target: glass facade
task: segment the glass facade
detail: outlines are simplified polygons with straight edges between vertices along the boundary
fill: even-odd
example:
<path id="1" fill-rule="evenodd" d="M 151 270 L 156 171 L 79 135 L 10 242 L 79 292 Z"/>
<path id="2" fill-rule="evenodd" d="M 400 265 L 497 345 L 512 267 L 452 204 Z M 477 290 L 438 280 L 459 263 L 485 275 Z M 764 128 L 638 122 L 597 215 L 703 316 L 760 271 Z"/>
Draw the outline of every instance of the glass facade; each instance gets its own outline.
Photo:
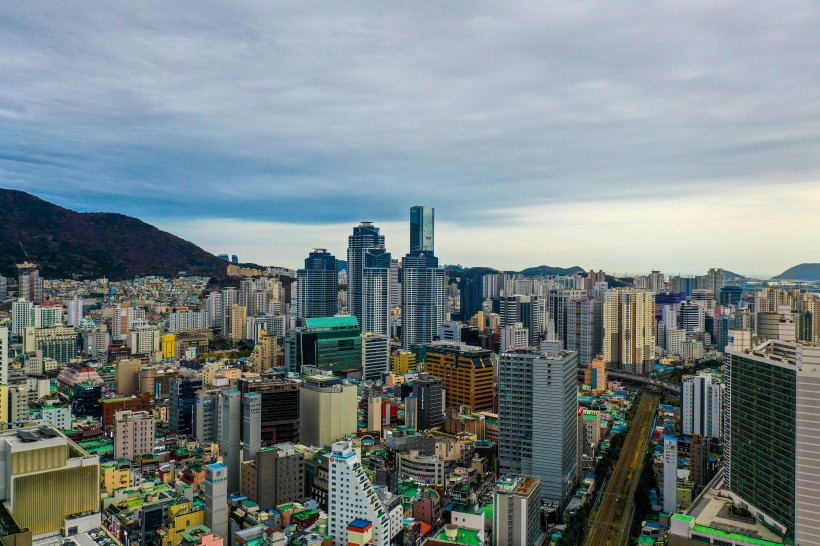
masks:
<path id="1" fill-rule="evenodd" d="M 410 212 L 410 248 L 411 252 L 416 251 L 434 253 L 434 208 L 427 206 L 413 206 Z"/>
<path id="2" fill-rule="evenodd" d="M 794 527 L 795 509 L 795 448 L 796 426 L 796 376 L 795 371 L 756 359 L 731 354 L 731 475 L 730 479 L 733 492 L 792 531 Z"/>

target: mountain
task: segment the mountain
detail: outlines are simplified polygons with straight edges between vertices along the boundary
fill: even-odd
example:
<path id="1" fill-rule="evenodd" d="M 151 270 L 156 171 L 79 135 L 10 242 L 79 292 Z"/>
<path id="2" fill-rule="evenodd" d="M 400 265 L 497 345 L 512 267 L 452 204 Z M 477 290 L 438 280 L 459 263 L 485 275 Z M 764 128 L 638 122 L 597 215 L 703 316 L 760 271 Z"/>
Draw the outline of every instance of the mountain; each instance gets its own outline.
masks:
<path id="1" fill-rule="evenodd" d="M 560 275 L 572 275 L 579 272 L 585 272 L 585 270 L 577 265 L 569 268 L 565 268 L 543 265 L 522 270 L 521 273 L 525 276 L 537 276 Z"/>
<path id="2" fill-rule="evenodd" d="M 803 263 L 796 266 L 791 267 L 779 275 L 773 277 L 773 280 L 796 280 L 811 281 L 820 280 L 820 263 Z"/>
<path id="3" fill-rule="evenodd" d="M 40 266 L 41 274 L 48 278 L 64 278 L 76 275 L 93 278 L 105 276 L 112 280 L 120 280 L 149 275 L 173 276 L 182 271 L 192 274 L 222 277 L 226 274 L 226 262 L 191 243 L 133 217 L 111 213 L 80 213 L 63 208 L 21 191 L 0 189 L 0 275 L 17 276 L 16 265 L 28 259 Z"/>

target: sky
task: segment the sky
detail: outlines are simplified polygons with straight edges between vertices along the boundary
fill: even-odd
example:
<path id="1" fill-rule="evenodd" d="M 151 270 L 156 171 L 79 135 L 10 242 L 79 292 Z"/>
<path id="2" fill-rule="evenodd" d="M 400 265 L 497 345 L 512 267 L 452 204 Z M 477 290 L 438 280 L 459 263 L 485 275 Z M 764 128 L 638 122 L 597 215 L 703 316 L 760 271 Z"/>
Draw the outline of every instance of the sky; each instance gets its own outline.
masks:
<path id="1" fill-rule="evenodd" d="M 702 273 L 710 266 L 767 277 L 801 262 L 820 262 L 817 236 L 820 219 L 820 3 L 759 1 L 491 2 L 297 2 L 204 0 L 195 2 L 0 2 L 0 187 L 21 189 L 74 210 L 116 212 L 136 216 L 213 252 L 237 254 L 242 261 L 296 267 L 314 247 L 327 248 L 342 259 L 352 227 L 365 219 L 381 227 L 394 257 L 407 253 L 409 206 L 423 204 L 436 208 L 436 253 L 443 263 L 516 269 L 542 264 L 602 269 L 618 274 L 650 271 Z"/>

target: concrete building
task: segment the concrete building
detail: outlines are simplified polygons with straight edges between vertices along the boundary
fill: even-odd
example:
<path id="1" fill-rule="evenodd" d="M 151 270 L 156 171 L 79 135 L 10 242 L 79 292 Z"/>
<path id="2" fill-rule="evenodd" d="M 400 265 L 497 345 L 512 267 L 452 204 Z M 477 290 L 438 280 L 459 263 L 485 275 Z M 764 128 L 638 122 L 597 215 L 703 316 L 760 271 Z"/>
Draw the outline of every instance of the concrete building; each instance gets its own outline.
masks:
<path id="1" fill-rule="evenodd" d="M 67 364 L 77 356 L 77 336 L 74 328 L 62 326 L 56 326 L 45 328 L 24 328 L 23 335 L 24 352 L 31 353 L 41 350 L 43 358 L 51 358 L 59 364 Z"/>
<path id="2" fill-rule="evenodd" d="M 677 493 L 678 445 L 678 440 L 675 436 L 665 435 L 663 442 L 663 482 L 664 486 L 663 493 L 663 511 L 669 514 L 674 514 L 677 510 Z"/>
<path id="3" fill-rule="evenodd" d="M 244 394 L 255 391 L 261 395 L 261 440 L 263 445 L 272 445 L 282 443 L 298 443 L 300 432 L 300 383 L 287 379 L 280 373 L 275 374 L 267 374 L 261 377 L 245 377 L 237 380 L 237 388 Z"/>
<path id="4" fill-rule="evenodd" d="M 681 387 L 682 391 L 681 413 L 682 419 L 682 434 L 690 436 L 696 434 L 706 437 L 718 439 L 722 437 L 722 412 L 724 385 L 709 374 L 701 374 L 694 377 L 683 378 Z"/>
<path id="5" fill-rule="evenodd" d="M 8 386 L 9 382 L 9 350 L 8 352 L 10 338 L 9 335 L 9 331 L 7 327 L 0 327 L 0 384 Z"/>
<path id="6" fill-rule="evenodd" d="M 401 336 L 402 348 L 409 349 L 414 346 L 432 342 L 438 334 L 439 328 L 446 318 L 447 304 L 447 282 L 445 269 L 439 266 L 439 260 L 431 253 L 416 251 L 408 254 L 402 259 L 401 275 L 402 295 Z"/>
<path id="7" fill-rule="evenodd" d="M 228 492 L 228 470 L 223 464 L 217 463 L 205 466 L 206 475 L 204 483 L 205 495 L 205 525 L 209 527 L 216 535 L 223 537 L 228 537 L 228 506 L 227 502 Z"/>
<path id="8" fill-rule="evenodd" d="M 498 546 L 528 546 L 538 544 L 538 539 L 541 534 L 540 525 L 540 481 L 537 477 L 505 475 L 496 484 L 493 495 L 493 545 Z"/>
<path id="9" fill-rule="evenodd" d="M 444 397 L 445 393 L 442 379 L 425 373 L 419 375 L 414 381 L 412 387 L 413 404 L 411 410 L 413 414 L 413 429 L 418 430 L 428 430 L 442 427 L 444 420 Z"/>
<path id="10" fill-rule="evenodd" d="M 620 289 L 607 290 L 604 297 L 604 353 L 607 368 L 642 374 L 652 371 L 655 360 L 655 320 L 654 295 L 650 290 Z"/>
<path id="11" fill-rule="evenodd" d="M 333 444 L 329 461 L 328 482 L 329 489 L 328 504 L 328 533 L 334 537 L 333 546 L 347 546 L 348 542 L 346 529 L 349 523 L 357 519 L 364 519 L 373 523 L 373 546 L 388 546 L 392 537 L 389 512 L 385 510 L 382 502 L 364 471 L 359 458 L 353 450 L 349 442 L 341 441 Z"/>
<path id="12" fill-rule="evenodd" d="M 443 342 L 435 342 L 429 346 L 425 355 L 424 371 L 431 376 L 441 378 L 446 399 L 446 407 L 468 405 L 475 410 L 491 409 L 493 405 L 494 368 L 490 351 L 462 344 L 454 344 Z"/>
<path id="13" fill-rule="evenodd" d="M 362 361 L 362 378 L 365 380 L 371 380 L 376 381 L 381 379 L 381 374 L 385 372 L 389 371 L 390 351 L 390 339 L 385 335 L 366 332 L 361 335 Z"/>
<path id="14" fill-rule="evenodd" d="M 530 346 L 530 334 L 528 328 L 524 328 L 522 323 L 517 323 L 514 325 L 503 327 L 500 332 L 500 344 L 502 352 L 519 349 L 525 349 Z"/>
<path id="15" fill-rule="evenodd" d="M 263 511 L 284 504 L 303 500 L 304 494 L 304 470 L 302 466 L 302 454 L 295 450 L 293 444 L 281 444 L 262 448 L 256 454 L 254 459 L 242 463 L 242 493 L 258 504 Z"/>
<path id="16" fill-rule="evenodd" d="M 598 395 L 606 391 L 607 385 L 606 365 L 603 355 L 598 355 L 593 359 L 588 367 L 586 367 L 584 374 L 584 384 L 589 386 L 593 395 Z"/>
<path id="17" fill-rule="evenodd" d="M 230 389 L 220 393 L 221 401 L 220 427 L 218 433 L 218 441 L 223 463 L 227 471 L 227 490 L 232 494 L 240 491 L 241 471 L 241 458 L 242 454 L 241 441 L 242 421 L 241 417 L 242 407 L 241 394 L 238 390 Z"/>
<path id="18" fill-rule="evenodd" d="M 122 458 L 133 460 L 141 456 L 153 456 L 155 443 L 155 419 L 148 411 L 136 412 L 125 410 L 116 413 L 115 420 L 114 456 L 118 459 Z"/>
<path id="19" fill-rule="evenodd" d="M 311 376 L 305 378 L 301 386 L 300 403 L 300 443 L 311 446 L 328 446 L 348 434 L 355 434 L 357 427 L 357 388 L 355 384 L 351 384 L 332 376 Z"/>
<path id="20" fill-rule="evenodd" d="M 543 499 L 563 504 L 567 501 L 577 474 L 578 421 L 577 398 L 577 353 L 560 349 L 560 341 L 542 343 L 541 349 L 503 353 L 499 360 L 499 465 L 502 473 L 537 476 L 541 482 L 540 492 Z"/>
<path id="21" fill-rule="evenodd" d="M 376 247 L 365 251 L 364 258 L 364 266 L 362 274 L 362 318 L 361 327 L 363 332 L 371 332 L 381 335 L 388 336 L 391 331 L 390 325 L 391 317 L 390 311 L 391 287 L 391 255 L 382 247 Z"/>
<path id="22" fill-rule="evenodd" d="M 168 407 L 169 423 L 170 429 L 178 435 L 184 437 L 193 436 L 194 430 L 194 406 L 196 402 L 196 394 L 203 386 L 203 382 L 201 378 L 193 376 L 172 378 L 169 383 L 169 403 Z"/>
<path id="23" fill-rule="evenodd" d="M 243 459 L 247 461 L 253 459 L 261 447 L 261 423 L 262 395 L 255 392 L 250 392 L 242 395 L 242 427 Z"/>
<path id="24" fill-rule="evenodd" d="M 232 304 L 230 311 L 230 325 L 229 336 L 232 341 L 239 341 L 247 339 L 247 308 L 238 304 Z"/>
<path id="25" fill-rule="evenodd" d="M 728 401 L 724 431 L 724 466 L 727 470 L 727 485 L 738 503 L 771 528 L 793 536 L 795 544 L 820 544 L 820 520 L 816 517 L 820 508 L 820 494 L 816 490 L 817 477 L 820 473 L 820 430 L 817 426 L 820 418 L 820 346 L 786 341 L 769 340 L 754 346 L 748 332 L 731 330 L 727 350 L 729 358 L 726 389 Z"/>
<path id="26" fill-rule="evenodd" d="M 101 522 L 99 501 L 100 465 L 98 457 L 90 455 L 60 432 L 50 427 L 27 427 L 0 432 L 0 459 L 8 462 L 0 467 L 0 498 L 6 505 L 16 524 L 22 529 L 30 529 L 33 538 L 62 532 L 68 536 L 70 528 L 79 533 L 98 528 Z"/>
<path id="27" fill-rule="evenodd" d="M 566 303 L 566 349 L 576 351 L 579 355 L 579 365 L 583 367 L 588 366 L 596 355 L 603 353 L 603 299 L 599 297 L 585 297 L 583 298 L 571 298 Z"/>

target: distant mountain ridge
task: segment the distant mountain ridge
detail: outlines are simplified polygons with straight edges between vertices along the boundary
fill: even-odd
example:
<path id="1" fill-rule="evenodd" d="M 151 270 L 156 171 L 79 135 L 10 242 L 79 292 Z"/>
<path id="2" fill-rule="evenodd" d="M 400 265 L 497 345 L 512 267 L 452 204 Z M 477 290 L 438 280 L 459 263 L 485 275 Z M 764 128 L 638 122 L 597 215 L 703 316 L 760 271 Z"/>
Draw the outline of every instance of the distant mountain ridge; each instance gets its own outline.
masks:
<path id="1" fill-rule="evenodd" d="M 65 278 L 75 275 L 91 278 L 106 277 L 112 280 L 120 280 L 149 275 L 175 276 L 180 270 L 191 274 L 224 277 L 228 266 L 225 261 L 193 244 L 135 218 L 115 213 L 80 213 L 52 204 L 28 193 L 16 190 L 0 189 L 0 275 L 17 276 L 16 264 L 28 259 L 38 264 L 42 275 L 48 278 Z"/>
<path id="2" fill-rule="evenodd" d="M 792 280 L 811 281 L 820 280 L 820 263 L 802 263 L 788 269 L 779 275 L 773 277 L 773 280 Z"/>

